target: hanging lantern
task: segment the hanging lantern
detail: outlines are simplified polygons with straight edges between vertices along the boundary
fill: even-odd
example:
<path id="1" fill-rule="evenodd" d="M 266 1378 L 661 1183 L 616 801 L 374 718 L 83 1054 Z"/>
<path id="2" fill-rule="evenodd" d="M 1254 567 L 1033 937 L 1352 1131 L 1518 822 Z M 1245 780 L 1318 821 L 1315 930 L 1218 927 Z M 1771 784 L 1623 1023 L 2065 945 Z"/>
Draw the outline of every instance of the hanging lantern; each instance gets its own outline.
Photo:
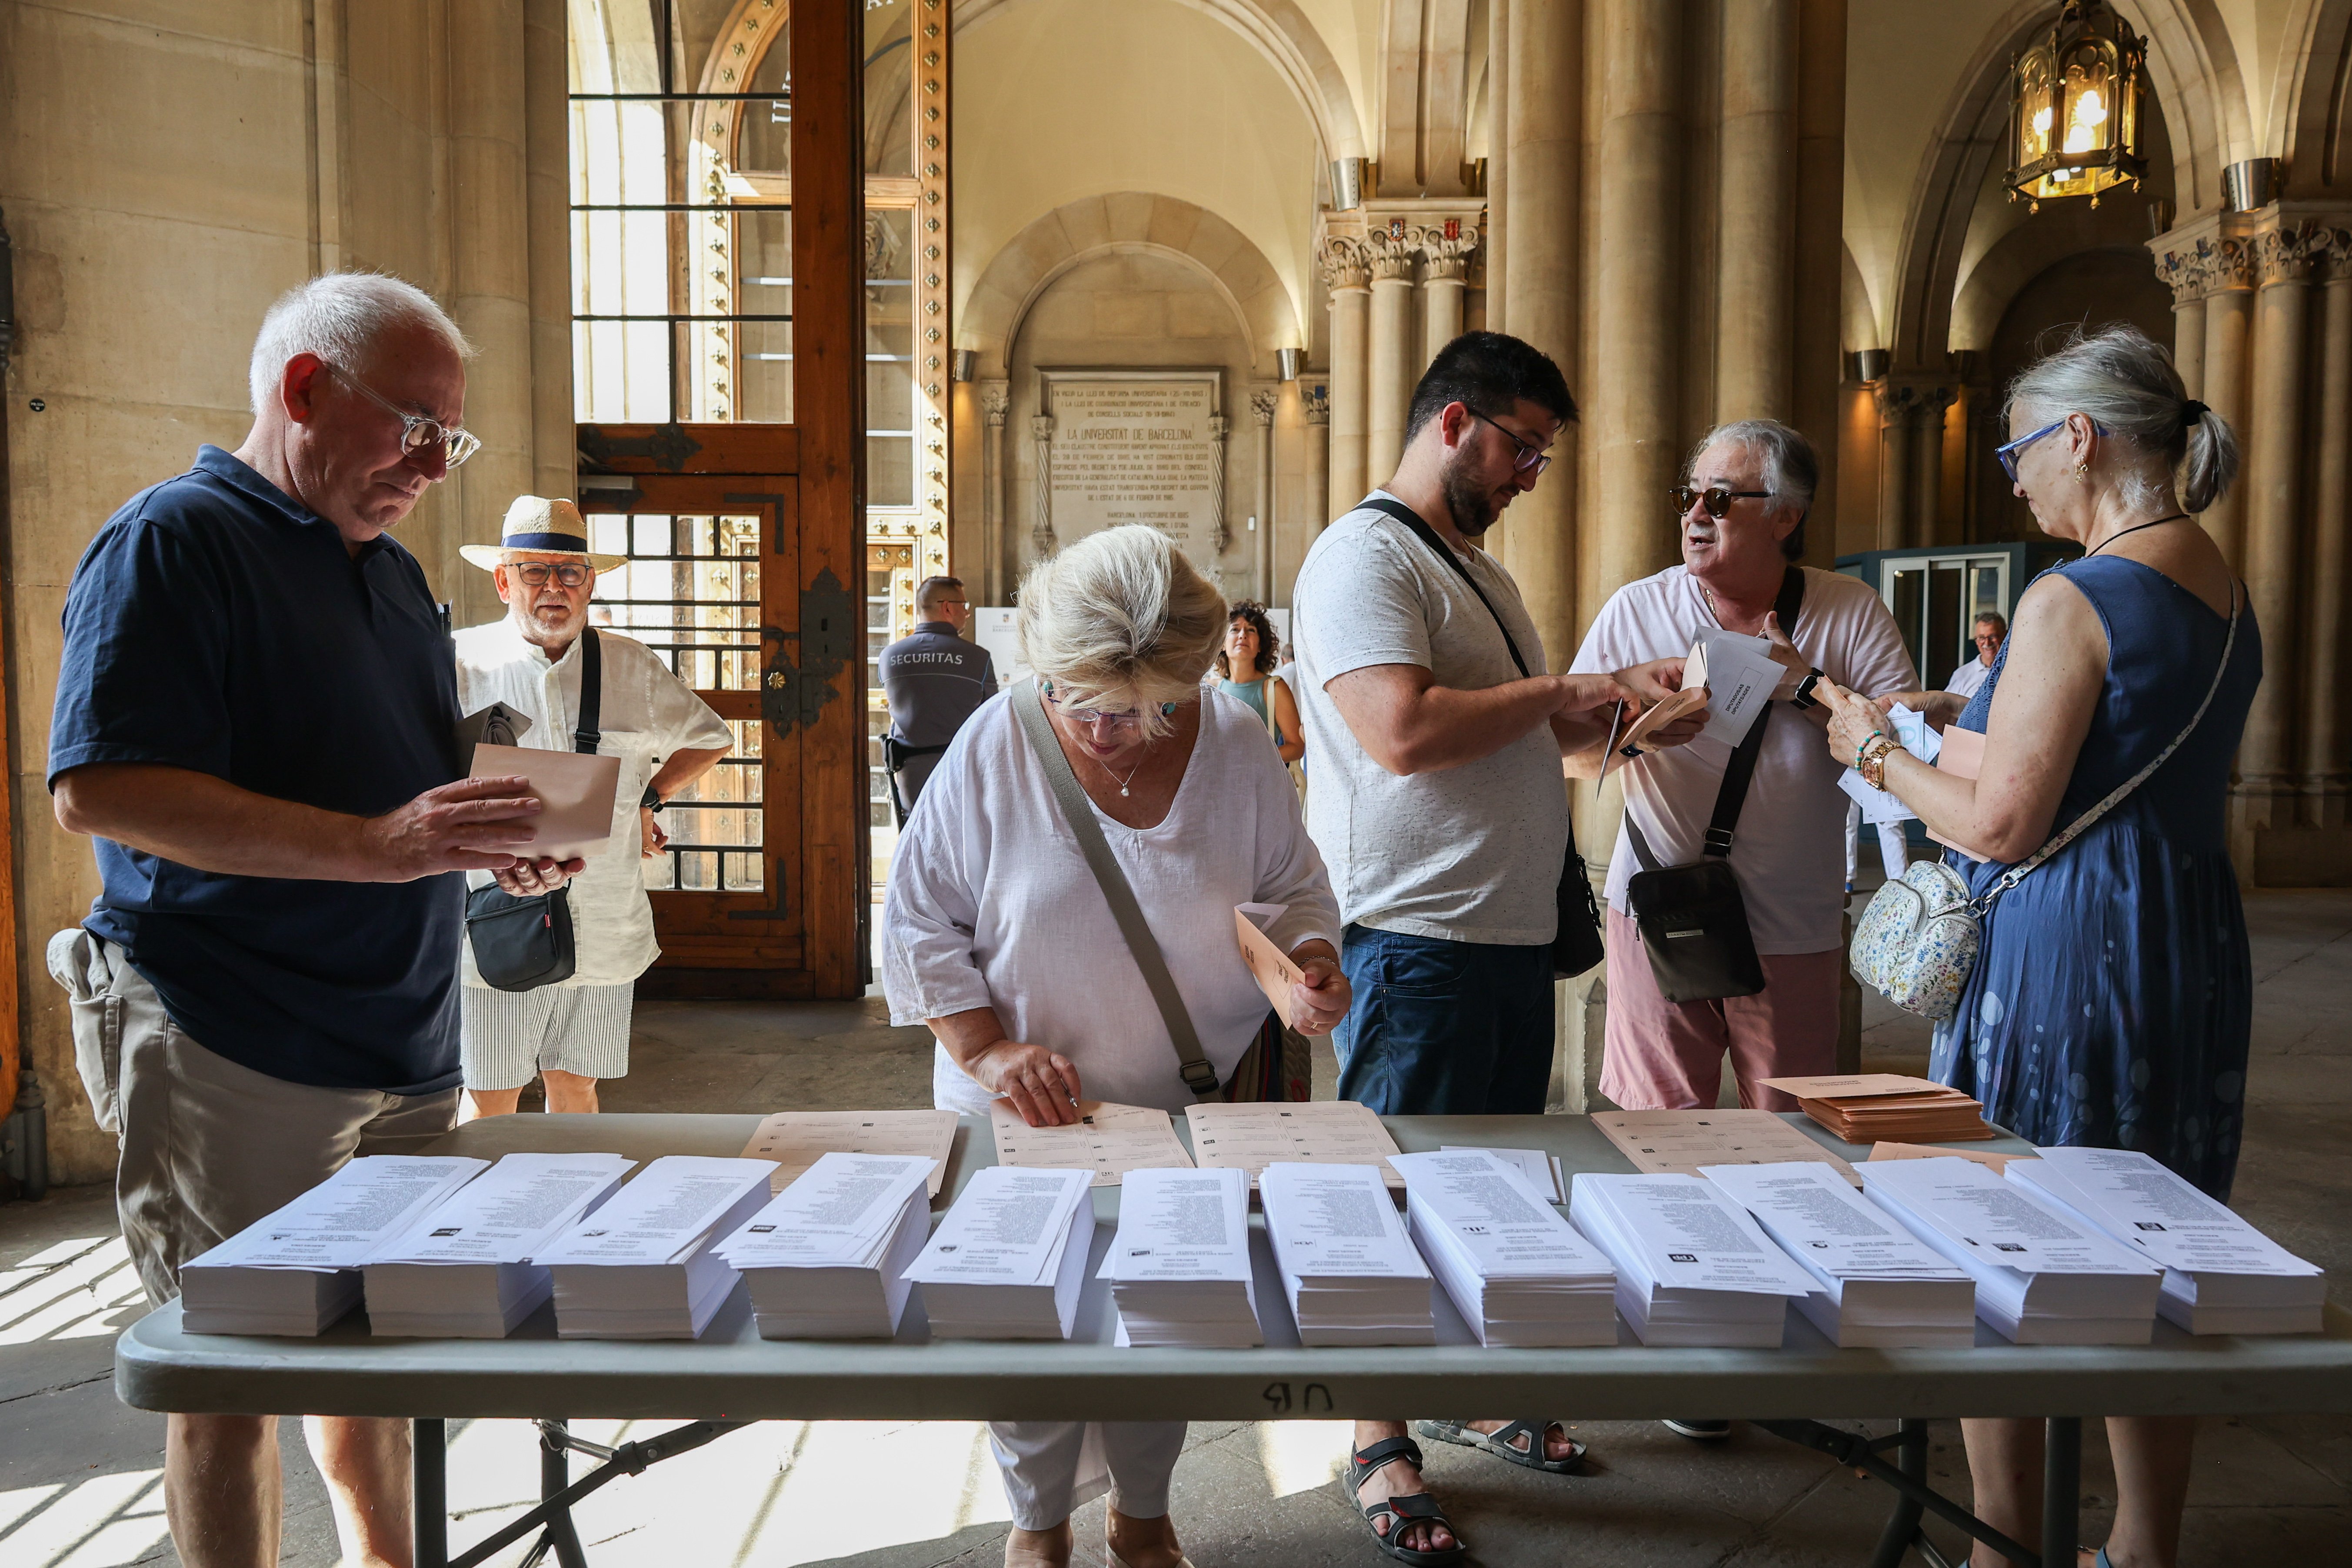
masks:
<path id="1" fill-rule="evenodd" d="M 2087 195 L 2095 208 L 2102 191 L 2127 183 L 2136 190 L 2147 170 L 2143 146 L 2145 42 L 2102 0 L 2068 0 L 2050 29 L 2012 62 L 2010 167 L 2004 180 L 2012 200 L 2024 197 L 2037 213 L 2042 200 Z"/>

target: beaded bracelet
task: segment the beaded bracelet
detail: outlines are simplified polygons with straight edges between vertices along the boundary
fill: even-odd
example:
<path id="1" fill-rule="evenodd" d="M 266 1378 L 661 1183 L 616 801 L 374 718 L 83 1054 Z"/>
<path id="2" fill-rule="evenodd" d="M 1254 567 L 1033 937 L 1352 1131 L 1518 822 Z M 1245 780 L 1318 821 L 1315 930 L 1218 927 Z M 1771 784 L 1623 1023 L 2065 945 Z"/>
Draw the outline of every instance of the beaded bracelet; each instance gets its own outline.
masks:
<path id="1" fill-rule="evenodd" d="M 1854 763 L 1852 764 L 1858 772 L 1862 766 L 1864 754 L 1873 740 L 1885 739 L 1883 731 L 1874 730 L 1858 744 Z"/>

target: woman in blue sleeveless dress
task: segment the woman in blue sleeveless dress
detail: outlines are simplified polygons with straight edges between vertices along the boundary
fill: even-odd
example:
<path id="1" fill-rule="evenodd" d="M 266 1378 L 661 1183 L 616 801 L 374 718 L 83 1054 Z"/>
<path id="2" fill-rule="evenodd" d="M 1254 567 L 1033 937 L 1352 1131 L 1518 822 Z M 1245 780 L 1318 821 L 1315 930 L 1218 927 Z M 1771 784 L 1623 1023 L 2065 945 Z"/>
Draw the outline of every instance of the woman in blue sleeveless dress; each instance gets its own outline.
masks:
<path id="1" fill-rule="evenodd" d="M 2212 1195 L 2226 1200 L 2238 1154 L 2252 1007 L 2251 955 L 2223 820 L 2231 764 L 2263 669 L 2260 633 L 2223 557 L 2193 518 L 2225 491 L 2238 466 L 2235 437 L 2220 418 L 2187 396 L 2167 352 L 2136 329 L 2118 325 L 2074 340 L 2021 375 L 2009 393 L 2009 442 L 1997 455 L 2045 532 L 2083 543 L 2085 557 L 2045 573 L 2028 588 L 1989 682 L 1964 707 L 1947 694 L 1908 693 L 1874 702 L 1832 692 L 1832 749 L 1885 782 L 1944 841 L 1969 846 L 1985 858 L 1948 858 L 1979 895 L 2179 743 L 2147 777 L 1986 910 L 1979 954 L 1954 1016 L 1937 1027 L 1930 1073 L 1983 1100 L 1989 1117 L 2034 1142 L 2144 1151 Z M 2172 1568 L 2176 1560 L 2194 1417 L 2109 1419 L 2120 1497 L 2100 1568 Z M 2017 1540 L 2039 1539 L 2042 1425 L 2032 1421 L 1964 1421 L 1979 1516 Z M 1884 705 L 1897 699 L 1927 711 L 1931 722 L 1986 735 L 1979 779 L 1941 773 L 1880 739 Z M 1972 1563 L 2000 1562 L 1979 1544 Z"/>

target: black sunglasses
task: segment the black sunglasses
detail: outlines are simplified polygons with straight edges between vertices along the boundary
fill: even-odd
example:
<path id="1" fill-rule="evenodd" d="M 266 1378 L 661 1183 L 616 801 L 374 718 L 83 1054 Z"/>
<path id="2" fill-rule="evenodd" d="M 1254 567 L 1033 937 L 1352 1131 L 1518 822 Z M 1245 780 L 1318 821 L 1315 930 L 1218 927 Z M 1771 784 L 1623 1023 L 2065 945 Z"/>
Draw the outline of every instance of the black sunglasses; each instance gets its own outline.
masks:
<path id="1" fill-rule="evenodd" d="M 1694 504 L 1702 502 L 1709 517 L 1719 520 L 1727 514 L 1734 499 L 1769 499 L 1771 492 L 1734 490 L 1723 486 L 1712 486 L 1701 490 L 1686 485 L 1675 487 L 1669 493 L 1678 514 L 1686 514 Z"/>

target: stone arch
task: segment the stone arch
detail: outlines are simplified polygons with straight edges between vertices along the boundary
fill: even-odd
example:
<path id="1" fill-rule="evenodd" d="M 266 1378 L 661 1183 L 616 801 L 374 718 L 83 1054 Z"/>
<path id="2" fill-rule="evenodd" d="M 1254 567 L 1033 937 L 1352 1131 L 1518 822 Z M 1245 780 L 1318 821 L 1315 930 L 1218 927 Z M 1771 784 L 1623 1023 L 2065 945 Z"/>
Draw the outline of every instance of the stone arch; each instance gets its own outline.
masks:
<path id="1" fill-rule="evenodd" d="M 1226 302 L 1261 374 L 1274 374 L 1276 350 L 1298 344 L 1298 321 L 1287 288 L 1256 247 L 1232 224 L 1194 204 L 1167 195 L 1128 192 L 1077 199 L 1035 218 L 990 258 L 957 316 L 960 344 L 979 351 L 982 376 L 1003 377 L 1022 323 L 1045 289 L 1066 272 L 1097 255 L 1148 249 L 1186 260 L 1206 273 Z"/>
<path id="2" fill-rule="evenodd" d="M 2299 0 L 2283 32 L 2280 46 L 2281 88 L 2273 95 L 2263 150 L 2280 153 L 2286 163 L 2285 194 L 2293 197 L 2341 200 L 2352 185 L 2352 0 Z"/>
<path id="3" fill-rule="evenodd" d="M 2025 43 L 2050 22 L 2046 0 L 2018 0 L 1988 32 L 1962 78 L 1927 158 L 1907 220 L 1896 275 L 1891 358 L 1897 372 L 1937 374 L 1944 371 L 1956 291 L 1979 193 L 1996 159 L 2003 158 L 2010 100 L 2007 89 L 2010 63 Z M 2116 7 L 2147 39 L 2149 90 L 2170 142 L 2173 197 L 2182 216 L 2219 203 L 2221 171 L 2229 162 L 2250 155 L 2252 132 L 2237 64 L 2213 0 L 2120 0 Z"/>
<path id="4" fill-rule="evenodd" d="M 1243 37 L 1266 59 L 1288 86 L 1317 132 L 1326 160 L 1369 155 L 1360 118 L 1345 77 L 1326 41 L 1294 0 L 1170 0 L 1174 4 L 1213 17 Z M 1021 0 L 954 0 L 952 26 L 959 33 Z"/>

